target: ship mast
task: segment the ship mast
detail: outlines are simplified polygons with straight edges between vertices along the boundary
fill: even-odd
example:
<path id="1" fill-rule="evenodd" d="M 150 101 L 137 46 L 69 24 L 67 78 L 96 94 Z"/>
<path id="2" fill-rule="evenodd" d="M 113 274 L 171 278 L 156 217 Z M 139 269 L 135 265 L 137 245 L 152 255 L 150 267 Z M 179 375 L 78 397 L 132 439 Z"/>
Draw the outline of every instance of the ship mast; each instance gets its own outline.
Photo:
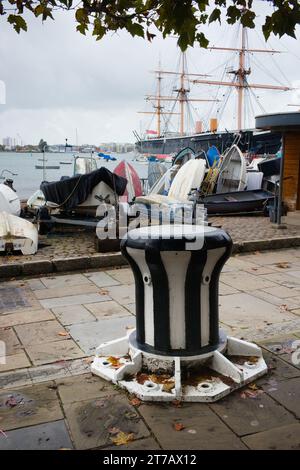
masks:
<path id="1" fill-rule="evenodd" d="M 180 135 L 185 135 L 185 105 L 191 102 L 214 102 L 219 100 L 213 99 L 205 99 L 197 98 L 190 99 L 188 95 L 190 93 L 190 89 L 186 87 L 186 81 L 190 76 L 201 77 L 207 77 L 208 75 L 201 74 L 187 73 L 186 61 L 186 57 L 185 53 L 181 53 L 181 70 L 178 72 L 163 70 L 160 69 L 152 71 L 157 74 L 158 83 L 156 95 L 146 95 L 146 100 L 156 102 L 153 106 L 156 110 L 155 113 L 157 116 L 157 131 L 159 136 L 161 133 L 161 116 L 165 114 L 173 115 L 174 114 L 180 115 Z M 161 85 L 162 75 L 174 75 L 179 76 L 179 87 L 172 90 L 177 93 L 177 96 L 161 96 Z M 164 101 L 171 101 L 179 103 L 179 113 L 175 112 L 163 112 L 163 107 L 161 103 Z M 153 112 L 139 112 L 143 114 L 153 114 Z"/>
<path id="2" fill-rule="evenodd" d="M 161 95 L 161 82 L 163 78 L 160 63 L 159 61 L 159 68 L 155 72 L 157 75 L 157 94 L 152 98 L 154 98 L 156 102 L 153 106 L 155 110 L 154 112 L 140 111 L 138 111 L 138 113 L 143 114 L 151 114 L 151 115 L 155 114 L 157 118 L 157 131 L 156 131 L 158 138 L 161 134 L 161 116 L 164 115 L 168 115 L 179 114 L 177 113 L 171 112 L 167 112 L 163 111 L 164 107 L 162 106 L 161 101 L 165 99 Z"/>
<path id="3" fill-rule="evenodd" d="M 280 51 L 269 49 L 250 49 L 246 47 L 246 29 L 242 24 L 241 39 L 241 44 L 240 48 L 216 47 L 209 47 L 210 50 L 228 51 L 239 52 L 239 64 L 238 69 L 230 71 L 229 73 L 234 75 L 234 80 L 230 82 L 209 80 L 200 80 L 196 79 L 192 80 L 193 83 L 221 86 L 235 87 L 238 93 L 237 114 L 237 129 L 240 130 L 244 127 L 244 94 L 246 89 L 253 89 L 251 88 L 263 89 L 287 91 L 292 89 L 290 87 L 280 86 L 276 86 L 265 84 L 249 84 L 246 76 L 251 74 L 251 68 L 246 69 L 245 61 L 246 53 L 280 53 Z"/>

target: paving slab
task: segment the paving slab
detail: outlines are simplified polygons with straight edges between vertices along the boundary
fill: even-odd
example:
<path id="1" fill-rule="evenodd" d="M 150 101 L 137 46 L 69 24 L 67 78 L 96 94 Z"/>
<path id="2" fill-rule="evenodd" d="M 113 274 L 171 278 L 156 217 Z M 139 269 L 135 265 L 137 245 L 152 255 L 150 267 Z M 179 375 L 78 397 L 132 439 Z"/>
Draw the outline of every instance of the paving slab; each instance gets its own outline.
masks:
<path id="1" fill-rule="evenodd" d="M 221 321 L 230 326 L 243 327 L 248 327 L 252 325 L 256 327 L 264 326 L 268 323 L 281 323 L 295 318 L 295 316 L 289 312 L 280 310 L 280 308 L 247 293 L 241 293 L 229 295 L 221 296 L 219 300 L 220 308 L 220 317 Z"/>
<path id="2" fill-rule="evenodd" d="M 277 305 L 280 309 L 285 309 L 286 311 L 290 311 L 294 314 L 293 310 L 299 308 L 300 304 L 299 297 L 297 296 L 286 298 L 281 298 L 277 296 L 273 295 L 269 293 L 264 290 L 257 290 L 255 291 L 251 291 L 251 295 L 267 302 L 273 305 Z M 278 286 L 279 288 L 282 286 Z"/>
<path id="3" fill-rule="evenodd" d="M 126 336 L 129 327 L 135 327 L 135 319 L 132 315 L 126 316 L 128 317 L 113 318 L 109 320 L 100 320 L 96 322 L 89 322 L 76 325 L 72 325 L 67 328 L 73 338 L 83 351 L 88 355 L 93 354 L 98 346 L 104 342 Z"/>
<path id="4" fill-rule="evenodd" d="M 19 325 L 28 323 L 32 323 L 42 321 L 50 320 L 55 318 L 53 314 L 49 310 L 43 309 L 33 310 L 32 311 L 28 310 L 18 312 L 5 315 L 0 315 L 0 328 L 11 326 Z"/>
<path id="5" fill-rule="evenodd" d="M 88 284 L 84 285 L 80 286 L 80 290 L 77 286 L 68 286 L 52 288 L 47 288 L 39 290 L 34 291 L 36 298 L 40 300 L 67 296 L 78 295 L 79 290 L 82 295 L 83 294 L 95 293 L 99 291 L 97 286 Z"/>
<path id="6" fill-rule="evenodd" d="M 11 310 L 15 310 L 19 308 L 30 307 L 31 305 L 30 301 L 27 295 L 28 289 L 27 290 L 23 288 L 17 287 L 0 287 L 0 314 Z"/>
<path id="7" fill-rule="evenodd" d="M 112 440 L 118 431 L 130 434 L 132 433 L 134 438 L 138 439 L 149 436 L 149 431 L 140 417 L 136 409 L 128 403 L 128 399 L 123 395 L 116 395 L 108 398 L 104 397 L 97 400 L 91 400 L 63 405 L 73 440 L 77 449 L 87 449 L 107 446 L 112 445 Z"/>
<path id="8" fill-rule="evenodd" d="M 268 374 L 258 379 L 257 383 L 261 384 L 264 383 L 269 383 L 270 387 L 274 386 L 275 382 L 284 380 L 296 377 L 300 377 L 300 372 L 297 366 L 289 362 L 290 355 L 283 355 L 277 356 L 263 349 L 263 356 L 267 364 L 268 368 Z"/>
<path id="9" fill-rule="evenodd" d="M 46 381 L 59 379 L 79 375 L 90 372 L 90 362 L 87 362 L 86 358 L 80 358 L 82 359 L 64 360 L 60 360 L 56 362 L 51 364 L 43 365 L 32 367 L 28 370 L 32 383 L 41 383 Z"/>
<path id="10" fill-rule="evenodd" d="M 29 374 L 29 370 L 30 369 L 26 368 L 25 369 L 15 370 L 1 373 L 0 376 L 0 390 L 3 389 L 9 389 L 21 387 L 29 385 L 32 385 L 32 381 L 30 376 Z"/>
<path id="11" fill-rule="evenodd" d="M 212 410 L 239 436 L 242 436 L 267 430 L 277 426 L 278 424 L 283 425 L 295 423 L 297 422 L 293 415 L 271 398 L 265 393 L 260 394 L 255 398 L 244 397 L 245 388 L 211 405 Z"/>
<path id="12" fill-rule="evenodd" d="M 0 373 L 11 370 L 21 369 L 23 368 L 30 367 L 31 365 L 30 361 L 29 361 L 27 356 L 24 351 L 20 351 L 16 354 L 10 355 L 11 356 L 6 356 L 6 362 L 7 363 L 3 364 L 0 363 Z"/>
<path id="13" fill-rule="evenodd" d="M 30 279 L 26 281 L 26 282 L 30 288 L 30 289 L 34 291 L 36 290 L 45 289 L 45 286 L 40 279 Z"/>
<path id="14" fill-rule="evenodd" d="M 19 341 L 16 334 L 12 328 L 7 327 L 5 328 L 1 328 L 0 331 L 0 341 L 4 342 L 5 344 L 5 354 L 9 356 L 12 355 L 17 354 L 22 348 L 22 346 Z"/>
<path id="15" fill-rule="evenodd" d="M 22 428 L 6 432 L 6 438 L 0 438 L 0 450 L 49 450 L 72 449 L 73 447 L 65 422 L 61 420 L 58 421 Z"/>
<path id="16" fill-rule="evenodd" d="M 277 386 L 272 389 L 268 388 L 267 393 L 279 403 L 285 407 L 288 410 L 295 414 L 300 419 L 300 383 L 299 378 L 291 378 L 290 380 L 278 382 Z M 262 386 L 265 388 L 267 386 Z"/>
<path id="17" fill-rule="evenodd" d="M 220 282 L 219 285 L 219 295 L 226 295 L 238 293 L 240 292 L 236 289 L 228 285 L 223 283 L 224 282 Z"/>
<path id="18" fill-rule="evenodd" d="M 224 283 L 236 289 L 244 291 L 250 291 L 260 289 L 264 289 L 270 287 L 276 287 L 275 283 L 260 276 L 241 271 L 237 271 L 239 272 L 222 273 L 220 278 L 222 283 Z"/>
<path id="19" fill-rule="evenodd" d="M 49 308 L 50 309 L 58 307 L 85 304 L 98 302 L 111 300 L 108 295 L 103 295 L 96 293 L 92 293 L 90 294 L 83 294 L 68 296 L 53 298 L 52 299 L 40 300 L 41 305 L 45 308 Z"/>
<path id="20" fill-rule="evenodd" d="M 119 283 L 124 284 L 130 284 L 134 283 L 134 277 L 131 269 L 129 268 L 119 268 L 121 269 L 117 269 L 107 270 L 106 273 L 110 276 L 117 280 Z"/>
<path id="21" fill-rule="evenodd" d="M 171 404 L 146 404 L 139 407 L 139 411 L 145 420 L 158 441 L 162 448 L 168 450 L 175 450 L 187 449 L 192 450 L 229 449 L 231 450 L 244 449 L 245 447 L 241 440 L 216 416 L 217 415 L 204 404 L 184 403 L 181 408 L 176 407 Z M 180 431 L 176 431 L 173 426 L 177 423 L 183 424 L 184 429 Z"/>
<path id="22" fill-rule="evenodd" d="M 15 390 L 5 390 L 0 393 L 0 404 L 1 428 L 5 431 L 13 429 L 25 427 L 42 423 L 63 419 L 63 417 L 56 391 L 48 386 L 54 384 L 48 383 L 50 385 L 40 385 L 27 387 Z"/>
<path id="23" fill-rule="evenodd" d="M 48 288 L 57 288 L 75 286 L 79 286 L 87 284 L 90 284 L 90 281 L 82 274 L 72 274 L 68 275 L 63 275 L 55 276 L 43 277 L 40 279 L 43 284 Z"/>
<path id="24" fill-rule="evenodd" d="M 59 307 L 53 308 L 52 311 L 60 322 L 64 325 L 68 325 L 82 323 L 96 320 L 95 317 L 89 312 L 87 308 L 81 305 L 74 305 L 70 306 Z M 87 304 L 90 305 L 100 305 L 107 302 L 100 302 L 96 304 Z"/>
<path id="25" fill-rule="evenodd" d="M 259 433 L 249 436 L 243 438 L 243 442 L 251 449 L 256 450 L 300 450 L 300 422 L 295 424 L 289 424 L 291 425 L 277 427 L 264 432 Z"/>
<path id="26" fill-rule="evenodd" d="M 58 361 L 66 360 L 84 357 L 85 355 L 75 342 L 69 339 L 63 339 L 60 341 L 56 341 L 48 343 L 42 343 L 31 346 L 26 346 L 26 351 L 34 365 L 38 365 L 52 363 Z"/>
<path id="27" fill-rule="evenodd" d="M 111 301 L 94 303 L 95 304 L 87 304 L 86 307 L 95 317 L 99 319 L 103 319 L 108 318 L 106 319 L 117 317 L 128 316 L 128 310 L 120 305 L 120 304 L 112 300 Z"/>
<path id="28" fill-rule="evenodd" d="M 127 284 L 129 285 L 125 285 L 115 286 L 107 288 L 109 296 L 114 300 L 122 305 L 124 305 L 131 304 L 135 302 L 135 286 L 132 284 Z"/>
<path id="29" fill-rule="evenodd" d="M 50 321 L 45 321 L 20 325 L 15 326 L 15 330 L 23 345 L 26 346 L 30 346 L 47 343 L 55 341 L 61 341 L 65 340 L 68 334 L 57 320 L 48 320 Z"/>
<path id="30" fill-rule="evenodd" d="M 299 296 L 300 291 L 300 287 L 294 288 L 292 288 L 284 286 L 278 286 L 269 288 L 262 289 L 266 292 L 282 299 L 295 297 Z"/>
<path id="31" fill-rule="evenodd" d="M 284 335 L 276 337 L 274 337 L 268 340 L 262 341 L 258 341 L 258 344 L 272 353 L 278 355 L 282 355 L 287 353 L 290 354 L 295 350 L 297 346 L 296 342 L 298 338 L 295 335 L 291 334 L 287 334 L 289 335 Z"/>
<path id="32" fill-rule="evenodd" d="M 107 381 L 104 380 L 97 376 L 94 376 L 90 373 L 74 377 L 69 377 L 61 380 L 57 380 L 56 383 L 58 387 L 58 392 L 63 404 L 68 404 L 88 400 L 106 397 L 118 394 L 117 388 Z"/>
<path id="33" fill-rule="evenodd" d="M 286 287 L 293 288 L 299 288 L 299 280 L 294 276 L 290 275 L 290 272 L 278 272 L 276 273 L 264 275 L 260 277 L 263 278 L 268 281 L 279 284 Z M 270 286 L 265 286 L 268 287 L 272 287 Z M 262 287 L 260 288 L 264 288 L 266 287 Z"/>
<path id="34" fill-rule="evenodd" d="M 85 276 L 98 287 L 105 287 L 109 286 L 118 285 L 120 284 L 120 282 L 108 274 L 102 271 L 98 271 L 100 272 L 86 273 Z"/>

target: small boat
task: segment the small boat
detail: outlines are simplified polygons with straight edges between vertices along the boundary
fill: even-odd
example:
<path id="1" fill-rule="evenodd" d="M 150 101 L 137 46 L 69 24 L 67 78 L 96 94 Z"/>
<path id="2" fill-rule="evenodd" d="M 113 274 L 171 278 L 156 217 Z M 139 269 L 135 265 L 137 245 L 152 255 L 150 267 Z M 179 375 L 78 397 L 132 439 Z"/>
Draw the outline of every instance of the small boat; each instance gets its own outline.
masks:
<path id="1" fill-rule="evenodd" d="M 240 213 L 239 214 L 254 212 L 265 212 L 267 206 L 274 201 L 274 194 L 268 191 L 257 189 L 259 190 L 240 191 L 208 195 L 199 201 L 203 203 L 209 215 L 225 214 L 227 215 Z"/>
<path id="2" fill-rule="evenodd" d="M 58 165 L 35 165 L 35 169 L 46 169 L 51 170 L 49 169 L 53 170 L 60 169 L 60 166 Z"/>
<path id="3" fill-rule="evenodd" d="M 127 179 L 127 184 L 126 189 L 121 198 L 126 198 L 129 203 L 135 198 L 143 194 L 142 185 L 140 178 L 135 169 L 127 161 L 123 160 L 116 166 L 113 173 Z"/>
<path id="4" fill-rule="evenodd" d="M 234 143 L 229 149 L 222 158 L 222 162 L 220 166 L 220 171 L 217 183 L 216 193 L 223 193 L 239 191 L 243 191 L 245 188 L 247 180 L 246 167 L 246 162 L 244 157 L 242 153 L 238 147 Z"/>
<path id="5" fill-rule="evenodd" d="M 38 248 L 38 232 L 35 226 L 30 222 L 17 216 L 8 213 L 3 210 L 0 214 L 0 252 L 4 252 L 21 251 L 23 255 L 31 255 L 36 253 Z"/>
<path id="6" fill-rule="evenodd" d="M 281 161 L 281 157 L 279 156 L 278 158 L 278 156 L 274 158 L 265 159 L 259 163 L 258 164 L 258 168 L 260 172 L 263 172 L 265 178 L 266 177 L 267 177 L 280 174 Z"/>
<path id="7" fill-rule="evenodd" d="M 172 182 L 167 195 L 160 192 L 151 191 L 148 195 L 136 199 L 137 202 L 147 204 L 160 203 L 158 204 L 179 203 L 188 203 L 192 190 L 197 189 L 200 187 L 204 177 L 206 169 L 206 162 L 201 159 L 193 159 L 186 162 L 177 172 Z M 159 189 L 163 187 L 162 182 L 165 184 L 164 177 L 169 178 L 171 174 L 169 169 L 153 189 Z"/>
<path id="8" fill-rule="evenodd" d="M 164 175 L 167 170 L 167 168 L 164 164 L 164 163 L 153 162 L 149 162 L 148 171 L 148 183 L 150 190 L 158 180 Z"/>
<path id="9" fill-rule="evenodd" d="M 146 155 L 141 154 L 137 154 L 135 158 L 134 159 L 136 162 L 144 164 L 148 164 L 148 159 Z"/>
<path id="10" fill-rule="evenodd" d="M 0 186 L 0 212 L 5 212 L 12 215 L 19 216 L 21 211 L 21 207 L 19 198 L 16 192 L 12 189 L 6 184 L 1 183 Z"/>
<path id="11" fill-rule="evenodd" d="M 59 161 L 60 165 L 69 165 L 73 163 L 72 161 L 60 161 L 60 163 Z"/>

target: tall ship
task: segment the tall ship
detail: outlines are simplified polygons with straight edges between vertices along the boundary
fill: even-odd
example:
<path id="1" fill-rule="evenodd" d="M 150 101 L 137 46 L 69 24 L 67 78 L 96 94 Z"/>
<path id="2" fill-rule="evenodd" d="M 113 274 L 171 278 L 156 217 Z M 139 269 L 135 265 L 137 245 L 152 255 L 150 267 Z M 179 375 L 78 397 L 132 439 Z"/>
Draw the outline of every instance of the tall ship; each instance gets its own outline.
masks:
<path id="1" fill-rule="evenodd" d="M 233 144 L 238 143 L 240 149 L 245 153 L 255 155 L 274 154 L 281 148 L 281 133 L 259 131 L 246 125 L 247 110 L 254 109 L 251 100 L 257 101 L 262 113 L 264 112 L 256 94 L 257 90 L 270 90 L 274 92 L 287 92 L 293 88 L 284 83 L 275 84 L 253 83 L 249 79 L 252 72 L 252 62 L 256 65 L 260 63 L 253 57 L 279 54 L 281 51 L 270 48 L 251 48 L 248 44 L 248 30 L 240 24 L 237 33 L 236 47 L 219 47 L 215 46 L 207 48 L 214 54 L 221 52 L 233 54 L 238 63 L 230 67 L 225 67 L 219 80 L 212 79 L 210 75 L 189 73 L 187 66 L 187 58 L 186 53 L 180 53 L 179 70 L 163 70 L 160 66 L 154 71 L 157 83 L 155 94 L 146 96 L 146 100 L 152 104 L 152 111 L 139 111 L 151 117 L 151 129 L 147 129 L 143 135 L 135 131 L 136 143 L 136 150 L 143 154 L 170 154 L 178 152 L 188 146 L 196 152 L 206 151 L 212 146 L 217 147 L 220 153 Z M 194 128 L 191 132 L 189 119 L 193 110 L 193 103 L 211 102 L 212 108 L 217 105 L 218 109 L 205 123 L 200 119 L 194 121 Z M 235 93 L 236 100 L 234 130 L 228 130 L 226 125 L 219 129 L 219 118 L 224 109 L 228 108 L 228 98 Z M 204 98 L 191 97 L 191 85 L 196 85 L 200 87 L 215 87 L 217 91 L 214 97 L 205 96 Z M 162 80 L 170 77 L 174 78 L 176 83 L 167 96 L 162 93 Z M 172 132 L 171 124 L 176 114 L 178 129 Z M 273 76 L 269 72 L 267 76 Z M 226 80 L 226 76 L 231 78 Z M 155 125 L 153 130 L 153 121 Z"/>

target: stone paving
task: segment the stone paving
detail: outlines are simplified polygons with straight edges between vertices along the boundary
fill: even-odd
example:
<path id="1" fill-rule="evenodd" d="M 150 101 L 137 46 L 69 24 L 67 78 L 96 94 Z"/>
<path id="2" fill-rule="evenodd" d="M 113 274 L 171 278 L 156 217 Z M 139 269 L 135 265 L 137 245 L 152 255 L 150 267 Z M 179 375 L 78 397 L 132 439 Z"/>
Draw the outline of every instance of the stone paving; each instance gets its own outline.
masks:
<path id="1" fill-rule="evenodd" d="M 29 256 L 17 255 L 1 256 L 2 263 L 9 264 L 22 263 L 28 261 L 40 261 L 78 257 L 76 258 L 92 256 L 96 254 L 95 243 L 95 235 L 94 231 L 87 231 L 78 228 L 75 232 L 73 228 L 62 231 L 53 231 L 47 235 L 39 235 L 39 247 L 38 251 L 35 255 Z M 232 238 L 235 243 L 241 243 L 246 241 L 265 240 L 300 236 L 300 230 L 299 226 L 289 226 L 285 229 L 275 229 L 270 222 L 269 218 L 261 216 L 238 216 L 216 217 L 209 217 L 209 222 L 217 226 L 221 226 L 230 233 Z"/>
<path id="2" fill-rule="evenodd" d="M 293 351 L 300 343 L 300 248 L 233 256 L 226 264 L 221 275 L 220 292 L 220 318 L 222 328 L 234 336 L 255 341 L 263 347 L 264 356 L 269 366 L 269 373 L 249 386 L 213 404 L 181 403 L 161 404 L 143 404 L 115 386 L 91 375 L 89 370 L 95 347 L 106 340 L 122 336 L 135 325 L 133 276 L 129 268 L 111 269 L 104 271 L 88 271 L 74 274 L 38 277 L 24 280 L 12 280 L 0 283 L 0 340 L 6 342 L 7 362 L 0 366 L 0 449 L 244 449 L 300 449 L 300 353 Z M 132 437 L 132 441 L 117 447 L 114 442 L 120 431 Z M 181 431 L 176 431 L 176 423 L 180 425 Z"/>

